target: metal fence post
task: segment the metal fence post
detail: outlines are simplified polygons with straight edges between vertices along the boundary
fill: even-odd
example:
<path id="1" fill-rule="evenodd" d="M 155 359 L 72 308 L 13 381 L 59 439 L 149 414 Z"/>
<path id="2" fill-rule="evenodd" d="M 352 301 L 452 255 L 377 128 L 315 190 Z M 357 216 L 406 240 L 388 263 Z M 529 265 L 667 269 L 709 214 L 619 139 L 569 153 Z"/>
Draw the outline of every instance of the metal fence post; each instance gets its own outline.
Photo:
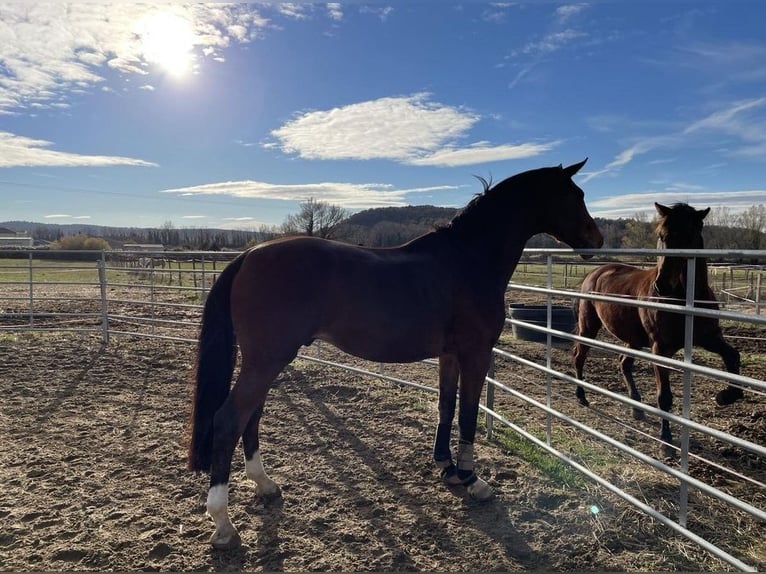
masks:
<path id="1" fill-rule="evenodd" d="M 151 325 L 151 334 L 155 335 L 156 329 L 155 324 L 156 326 L 155 293 L 155 263 L 154 254 L 151 254 L 149 258 L 150 264 L 151 266 L 150 271 L 150 299 L 151 303 L 150 307 Z"/>
<path id="2" fill-rule="evenodd" d="M 28 272 L 29 286 L 28 292 L 29 298 L 29 323 L 30 327 L 34 325 L 34 309 L 33 280 L 33 254 L 30 250 L 29 255 L 29 268 Z"/>
<path id="3" fill-rule="evenodd" d="M 495 388 L 494 384 L 489 381 L 485 381 L 486 387 L 486 394 L 485 405 L 490 410 L 494 410 L 494 402 Z M 493 428 L 494 418 L 488 411 L 485 415 L 486 436 L 487 440 L 491 440 L 493 436 Z M 490 362 L 487 377 L 494 379 L 495 375 L 495 357 L 494 350 L 490 358 Z"/>
<path id="4" fill-rule="evenodd" d="M 109 320 L 108 313 L 107 290 L 107 283 L 105 257 L 105 253 L 103 250 L 101 258 L 97 263 L 98 275 L 100 288 L 101 302 L 102 330 L 103 344 L 109 344 Z"/>
<path id="5" fill-rule="evenodd" d="M 685 307 L 687 312 L 685 316 L 684 345 L 684 363 L 690 364 L 692 360 L 694 316 L 688 313 L 694 306 L 695 299 L 696 267 L 696 257 L 688 257 L 687 262 L 687 278 Z M 683 380 L 682 415 L 685 419 L 690 419 L 691 387 L 692 373 L 688 368 L 684 368 Z M 688 426 L 683 426 L 681 432 L 680 471 L 688 475 L 689 447 L 690 432 Z M 680 485 L 679 498 L 679 525 L 686 527 L 688 506 L 688 484 L 682 481 Z"/>
<path id="6" fill-rule="evenodd" d="M 206 276 L 205 261 L 205 257 L 203 253 L 201 256 L 201 276 L 202 296 L 202 300 L 205 301 L 206 299 L 206 295 L 207 291 L 206 287 Z"/>
<path id="7" fill-rule="evenodd" d="M 552 336 L 549 331 L 546 335 L 546 366 L 549 371 L 546 374 L 546 406 L 550 409 L 552 406 L 552 377 L 550 373 L 552 366 Z M 550 291 L 546 294 L 547 314 L 547 319 L 546 326 L 548 330 L 552 329 L 552 296 Z M 547 290 L 552 289 L 553 265 L 553 255 L 547 254 Z M 552 416 L 549 411 L 546 416 L 546 440 L 548 445 L 551 445 L 552 429 Z"/>

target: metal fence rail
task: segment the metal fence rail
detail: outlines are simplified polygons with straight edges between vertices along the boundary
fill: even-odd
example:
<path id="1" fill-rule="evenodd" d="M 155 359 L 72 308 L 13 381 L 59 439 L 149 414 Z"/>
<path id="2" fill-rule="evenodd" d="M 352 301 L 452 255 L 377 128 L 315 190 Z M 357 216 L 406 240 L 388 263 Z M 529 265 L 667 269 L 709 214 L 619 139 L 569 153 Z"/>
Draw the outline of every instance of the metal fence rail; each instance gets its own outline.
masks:
<path id="1" fill-rule="evenodd" d="M 615 495 L 740 570 L 753 572 L 754 568 L 724 548 L 704 539 L 687 524 L 689 488 L 711 497 L 738 512 L 766 522 L 766 510 L 689 474 L 689 460 L 707 464 L 739 480 L 747 481 L 756 491 L 766 495 L 766 486 L 762 478 L 698 456 L 690 447 L 690 432 L 735 447 L 766 463 L 766 446 L 693 420 L 690 415 L 690 383 L 693 376 L 707 377 L 737 384 L 760 400 L 766 396 L 766 383 L 760 379 L 728 373 L 692 362 L 689 339 L 682 360 L 660 357 L 641 351 L 636 351 L 602 340 L 595 341 L 551 328 L 552 300 L 583 298 L 643 307 L 652 307 L 685 315 L 689 324 L 696 315 L 760 326 L 766 325 L 766 318 L 757 304 L 749 313 L 696 308 L 690 294 L 680 305 L 632 300 L 575 291 L 574 261 L 578 271 L 591 265 L 574 259 L 579 252 L 612 257 L 643 257 L 669 254 L 687 257 L 691 278 L 696 257 L 742 258 L 766 260 L 766 251 L 608 250 L 531 249 L 525 251 L 524 267 L 541 273 L 534 284 L 511 281 L 508 294 L 520 293 L 544 299 L 548 312 L 547 327 L 507 319 L 507 325 L 518 324 L 546 335 L 545 360 L 541 363 L 498 345 L 493 351 L 496 360 L 509 361 L 539 375 L 533 392 L 528 385 L 516 385 L 491 371 L 487 379 L 485 399 L 480 407 L 486 415 L 485 424 L 489 438 L 498 424 L 512 430 L 580 472 Z M 44 252 L 0 252 L 0 331 L 44 331 L 99 332 L 106 344 L 112 336 L 134 336 L 195 343 L 202 305 L 218 273 L 237 253 L 120 252 L 58 253 L 56 259 L 44 259 Z M 684 383 L 680 414 L 668 413 L 587 381 L 580 381 L 553 366 L 553 336 L 559 339 L 578 340 L 602 352 L 627 355 L 666 366 L 682 374 Z M 567 398 L 554 388 L 554 381 L 571 390 L 578 384 L 613 403 L 644 410 L 648 414 L 668 420 L 680 430 L 680 464 L 675 468 L 579 419 L 577 409 L 567 410 Z M 670 516 L 589 468 L 556 444 L 554 424 L 561 424 L 678 483 L 678 516 Z M 300 358 L 432 393 L 438 390 L 428 385 L 339 362 L 320 358 L 318 354 L 301 353 Z M 537 423 L 525 426 L 513 421 L 505 413 L 507 401 L 518 401 L 540 413 Z M 553 288 L 554 260 L 570 263 L 563 268 L 564 288 Z M 652 441 L 656 439 L 620 420 L 622 427 Z M 759 291 L 761 268 L 753 267 L 751 273 L 757 273 Z M 753 300 L 760 304 L 758 293 Z"/>

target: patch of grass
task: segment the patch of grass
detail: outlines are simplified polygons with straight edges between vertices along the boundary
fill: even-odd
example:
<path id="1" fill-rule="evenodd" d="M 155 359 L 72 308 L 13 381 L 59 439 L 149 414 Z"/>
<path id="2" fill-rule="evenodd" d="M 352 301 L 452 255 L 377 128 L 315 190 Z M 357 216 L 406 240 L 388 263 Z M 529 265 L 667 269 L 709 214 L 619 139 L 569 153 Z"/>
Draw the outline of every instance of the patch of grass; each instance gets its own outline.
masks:
<path id="1" fill-rule="evenodd" d="M 550 454 L 529 440 L 512 430 L 498 425 L 493 428 L 493 441 L 500 445 L 509 454 L 521 458 L 557 484 L 568 487 L 584 487 L 587 481 L 584 476 L 569 465 Z"/>

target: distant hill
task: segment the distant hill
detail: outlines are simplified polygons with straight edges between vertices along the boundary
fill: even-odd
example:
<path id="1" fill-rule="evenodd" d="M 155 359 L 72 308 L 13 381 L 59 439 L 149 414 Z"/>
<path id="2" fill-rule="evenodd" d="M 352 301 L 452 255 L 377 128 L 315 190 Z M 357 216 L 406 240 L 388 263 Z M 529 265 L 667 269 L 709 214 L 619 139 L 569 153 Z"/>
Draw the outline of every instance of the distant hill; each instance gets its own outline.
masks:
<path id="1" fill-rule="evenodd" d="M 374 208 L 361 211 L 351 216 L 346 220 L 346 224 L 370 227 L 383 221 L 405 224 L 413 224 L 430 226 L 448 222 L 454 217 L 458 210 L 454 208 L 440 207 L 428 205 L 412 206 L 396 207 Z"/>
<path id="2" fill-rule="evenodd" d="M 338 238 L 349 243 L 374 247 L 384 247 L 402 244 L 439 226 L 447 223 L 456 215 L 457 209 L 427 205 L 423 206 L 414 206 L 375 208 L 362 211 L 351 216 L 342 223 L 338 231 Z"/>

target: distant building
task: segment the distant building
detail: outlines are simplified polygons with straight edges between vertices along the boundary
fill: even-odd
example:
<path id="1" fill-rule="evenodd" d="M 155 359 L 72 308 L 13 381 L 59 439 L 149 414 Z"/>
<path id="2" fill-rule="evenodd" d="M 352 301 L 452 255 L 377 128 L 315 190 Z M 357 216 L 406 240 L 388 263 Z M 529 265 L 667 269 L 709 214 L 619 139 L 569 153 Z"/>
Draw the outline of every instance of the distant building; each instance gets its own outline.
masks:
<path id="1" fill-rule="evenodd" d="M 34 245 L 34 238 L 25 232 L 17 232 L 4 228 L 0 228 L 0 249 L 17 248 L 32 248 Z"/>

